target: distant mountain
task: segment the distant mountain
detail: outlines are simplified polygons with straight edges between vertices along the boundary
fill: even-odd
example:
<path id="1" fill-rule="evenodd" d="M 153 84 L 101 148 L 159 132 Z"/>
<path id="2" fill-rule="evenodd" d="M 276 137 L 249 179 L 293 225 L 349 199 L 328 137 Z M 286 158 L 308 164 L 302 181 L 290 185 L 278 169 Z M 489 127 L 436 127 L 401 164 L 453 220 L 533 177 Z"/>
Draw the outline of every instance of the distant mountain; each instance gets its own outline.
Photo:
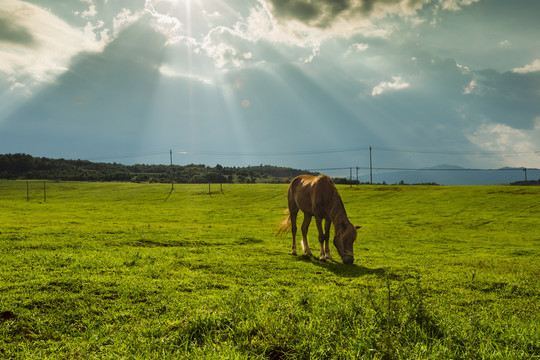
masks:
<path id="1" fill-rule="evenodd" d="M 499 169 L 486 170 L 474 169 L 468 169 L 453 165 L 439 165 L 437 166 L 413 170 L 381 171 L 374 171 L 373 176 L 373 183 L 399 184 L 402 180 L 405 184 L 432 183 L 436 183 L 442 185 L 487 185 L 511 183 L 525 180 L 525 172 L 523 168 L 504 167 Z M 535 168 L 526 170 L 527 180 L 534 181 L 540 179 L 540 169 Z M 360 178 L 361 183 L 369 181 L 369 175 Z"/>

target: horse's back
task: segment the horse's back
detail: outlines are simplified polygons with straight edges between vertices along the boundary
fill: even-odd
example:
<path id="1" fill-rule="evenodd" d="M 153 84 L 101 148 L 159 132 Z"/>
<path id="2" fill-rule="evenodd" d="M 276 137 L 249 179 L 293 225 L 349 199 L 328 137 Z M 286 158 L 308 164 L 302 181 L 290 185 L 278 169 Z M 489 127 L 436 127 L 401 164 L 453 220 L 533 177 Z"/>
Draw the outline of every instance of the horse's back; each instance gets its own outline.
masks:
<path id="1" fill-rule="evenodd" d="M 331 179 L 325 175 L 314 176 L 310 175 L 300 175 L 293 179 L 289 187 L 288 197 L 289 199 L 289 208 L 296 206 L 305 213 L 313 214 L 323 204 L 327 203 L 335 191 L 335 187 Z"/>

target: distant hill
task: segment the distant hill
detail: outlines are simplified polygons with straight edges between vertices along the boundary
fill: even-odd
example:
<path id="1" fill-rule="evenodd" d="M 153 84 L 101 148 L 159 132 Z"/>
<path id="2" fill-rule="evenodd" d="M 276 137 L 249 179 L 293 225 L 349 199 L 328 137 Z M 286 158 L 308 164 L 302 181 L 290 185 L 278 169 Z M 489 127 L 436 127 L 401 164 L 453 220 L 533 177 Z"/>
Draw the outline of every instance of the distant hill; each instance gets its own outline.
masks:
<path id="1" fill-rule="evenodd" d="M 7 179 L 30 179 L 80 181 L 100 181 L 153 182 L 168 183 L 172 180 L 176 183 L 254 183 L 258 182 L 265 183 L 287 183 L 297 175 L 308 173 L 316 175 L 316 173 L 296 169 L 266 165 L 242 167 L 224 167 L 218 164 L 214 167 L 193 164 L 181 166 L 177 165 L 146 165 L 142 164 L 128 165 L 113 163 L 100 163 L 80 160 L 53 159 L 41 157 L 35 157 L 25 154 L 0 154 L 0 178 Z"/>
<path id="2" fill-rule="evenodd" d="M 193 164 L 185 165 L 147 165 L 143 164 L 129 165 L 114 163 L 91 162 L 86 160 L 72 160 L 35 157 L 25 154 L 0 154 L 0 179 L 31 179 L 77 181 L 105 181 L 170 183 L 171 179 L 176 183 L 287 183 L 296 176 L 302 174 L 316 175 L 319 173 L 284 167 L 265 165 L 242 167 L 224 167 L 218 164 L 214 167 Z M 453 165 L 440 165 L 434 167 L 411 170 L 382 171 L 376 170 L 373 174 L 373 183 L 401 184 L 480 185 L 502 184 L 525 185 L 525 173 L 522 168 L 505 167 L 500 169 L 487 170 L 467 169 Z M 527 185 L 540 185 L 540 169 L 527 169 Z M 341 184 L 351 183 L 348 178 L 334 178 L 335 182 Z M 360 183 L 370 183 L 369 174 L 359 178 Z"/>
<path id="3" fill-rule="evenodd" d="M 372 181 L 377 183 L 398 184 L 401 182 L 408 184 L 425 183 L 436 183 L 442 185 L 483 185 L 504 184 L 524 181 L 525 175 L 523 168 L 516 168 L 506 167 L 498 169 L 488 170 L 468 169 L 453 165 L 441 165 L 437 166 L 415 170 L 404 170 L 383 172 L 379 171 L 374 172 Z M 527 177 L 529 181 L 529 185 L 533 185 L 536 180 L 540 178 L 540 169 L 527 169 Z M 359 179 L 362 182 L 369 181 L 369 176 L 364 176 Z"/>

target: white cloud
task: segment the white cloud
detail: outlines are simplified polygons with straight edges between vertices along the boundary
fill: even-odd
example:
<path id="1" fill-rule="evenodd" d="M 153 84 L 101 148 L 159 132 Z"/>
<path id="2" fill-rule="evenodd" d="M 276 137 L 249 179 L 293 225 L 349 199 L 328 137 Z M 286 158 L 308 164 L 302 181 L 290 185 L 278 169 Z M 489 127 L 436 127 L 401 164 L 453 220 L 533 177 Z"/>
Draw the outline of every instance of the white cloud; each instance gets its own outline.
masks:
<path id="1" fill-rule="evenodd" d="M 411 85 L 403 80 L 401 76 L 392 76 L 393 82 L 382 82 L 376 86 L 372 89 L 372 96 L 378 96 L 388 91 L 395 91 L 404 89 L 409 87 Z"/>
<path id="2" fill-rule="evenodd" d="M 13 93 L 18 93 L 27 98 L 31 97 L 32 93 L 30 89 L 24 84 L 20 83 L 16 81 L 12 81 L 12 85 L 9 90 Z"/>
<path id="3" fill-rule="evenodd" d="M 210 18 L 214 18 L 216 19 L 222 17 L 222 16 L 218 11 L 214 11 L 211 13 L 203 9 L 201 12 L 201 14 L 205 17 Z"/>
<path id="4" fill-rule="evenodd" d="M 92 44 L 89 48 L 95 51 L 100 51 L 110 42 L 109 30 L 104 28 L 104 22 L 100 20 L 95 26 L 91 22 L 87 22 L 87 24 L 84 28 L 83 33 L 87 43 Z M 99 41 L 97 35 L 95 31 L 100 29 L 99 34 Z"/>
<path id="5" fill-rule="evenodd" d="M 378 26 L 374 25 L 368 18 L 358 17 L 351 21 L 341 19 L 332 22 L 332 26 L 328 28 L 322 28 L 294 19 L 285 19 L 276 15 L 268 1 L 259 0 L 259 5 L 251 9 L 248 18 L 237 22 L 234 27 L 234 33 L 241 38 L 252 43 L 263 41 L 290 47 L 288 54 L 291 58 L 298 54 L 294 60 L 307 63 L 320 54 L 321 43 L 325 40 L 336 36 L 348 38 L 360 33 L 367 38 L 387 38 L 394 30 L 392 25 Z M 356 48 L 351 47 L 350 52 L 367 50 L 368 44 L 357 44 Z"/>
<path id="6" fill-rule="evenodd" d="M 225 70 L 244 66 L 248 63 L 260 63 L 262 58 L 267 62 L 272 62 L 267 48 L 268 43 L 275 45 L 279 53 L 290 61 L 300 63 L 310 63 L 320 55 L 321 45 L 325 40 L 337 36 L 349 38 L 355 34 L 361 33 L 365 38 L 388 38 L 395 29 L 393 24 L 375 25 L 366 17 L 358 17 L 344 20 L 336 19 L 329 28 L 322 28 L 294 19 L 283 18 L 275 14 L 275 9 L 270 1 L 258 0 L 257 5 L 251 8 L 246 18 L 237 13 L 237 21 L 231 26 L 217 26 L 209 30 L 202 40 L 188 39 L 184 36 L 182 41 L 190 41 L 197 53 L 202 51 L 212 59 L 217 67 Z M 356 43 L 345 52 L 344 56 L 367 50 L 370 46 L 365 43 Z M 410 10 L 409 1 L 391 0 L 395 4 L 403 2 L 403 7 Z M 151 0 L 147 0 L 147 8 L 153 15 L 157 15 L 153 9 Z M 383 6 L 380 2 L 376 6 Z"/>
<path id="7" fill-rule="evenodd" d="M 516 73 L 524 74 L 533 72 L 537 72 L 540 71 L 540 60 L 538 59 L 536 60 L 535 60 L 530 64 L 523 66 L 525 67 L 518 68 L 514 68 L 512 71 Z"/>
<path id="8" fill-rule="evenodd" d="M 467 138 L 482 149 L 486 151 L 501 152 L 500 165 L 533 167 L 537 167 L 540 160 L 539 148 L 535 139 L 540 138 L 540 127 L 530 130 L 518 130 L 504 124 L 485 124 L 480 126 L 471 134 L 467 135 Z"/>
<path id="9" fill-rule="evenodd" d="M 179 34 L 183 27 L 183 24 L 175 17 L 168 14 L 164 14 L 159 12 L 155 9 L 153 5 L 156 0 L 146 0 L 145 7 L 145 11 L 152 16 L 153 20 L 153 26 L 155 30 L 163 34 L 167 37 L 167 44 L 173 44 L 178 42 L 185 37 Z"/>
<path id="10" fill-rule="evenodd" d="M 226 27 L 219 27 L 210 31 L 201 45 L 201 47 L 204 51 L 213 61 L 216 67 L 221 68 L 231 67 L 234 68 L 239 68 L 245 64 L 245 60 L 249 60 L 253 55 L 247 57 L 244 55 L 249 52 L 243 52 L 239 49 L 240 45 L 233 46 L 233 43 L 237 43 L 242 40 L 240 34 Z"/>
<path id="11" fill-rule="evenodd" d="M 466 74 L 470 73 L 470 68 L 466 66 L 460 64 L 456 64 L 456 65 L 460 70 L 462 74 Z"/>
<path id="12" fill-rule="evenodd" d="M 113 22 L 113 30 L 115 34 L 118 34 L 119 32 L 122 28 L 135 22 L 140 18 L 142 14 L 140 12 L 132 13 L 130 9 L 123 8 L 121 12 L 120 12 L 114 17 Z"/>
<path id="13" fill-rule="evenodd" d="M 81 12 L 77 11 L 76 10 L 75 15 L 79 16 L 84 19 L 89 19 L 94 17 L 97 13 L 96 6 L 94 5 L 90 5 L 88 10 L 83 11 Z"/>
<path id="14" fill-rule="evenodd" d="M 310 27 L 324 29 L 331 32 L 340 34 L 344 36 L 349 36 L 368 25 L 371 25 L 371 21 L 395 15 L 406 17 L 411 17 L 427 3 L 432 0 L 372 0 L 368 1 L 362 0 L 339 1 L 331 0 L 316 0 L 318 1 L 304 0 L 285 1 L 279 0 L 258 0 L 262 3 L 279 19 L 281 23 L 292 22 L 300 22 Z"/>
<path id="15" fill-rule="evenodd" d="M 235 32 L 240 36 L 252 42 L 264 40 L 274 43 L 284 44 L 292 46 L 296 46 L 304 48 L 309 48 L 318 47 L 323 37 L 322 32 L 318 31 L 311 31 L 307 26 L 296 23 L 288 23 L 286 24 L 278 22 L 267 7 L 264 2 L 261 2 L 261 6 L 257 6 L 251 10 L 249 15 L 245 21 L 237 22 L 234 28 Z"/>
<path id="16" fill-rule="evenodd" d="M 353 53 L 357 53 L 365 51 L 369 48 L 369 45 L 364 43 L 357 43 L 350 45 L 348 49 L 346 51 L 344 55 L 346 57 Z"/>
<path id="17" fill-rule="evenodd" d="M 25 33 L 28 39 L 24 42 L 15 41 L 4 43 L 0 47 L 0 75 L 8 79 L 11 84 L 11 92 L 20 89 L 24 86 L 26 96 L 34 86 L 44 82 L 51 82 L 60 74 L 66 71 L 70 60 L 73 56 L 82 51 L 94 51 L 103 45 L 96 41 L 95 37 L 87 32 L 91 29 L 86 29 L 87 33 L 72 27 L 62 20 L 51 13 L 36 6 L 19 0 L 4 0 L 2 6 L 3 17 L 11 24 Z"/>
<path id="18" fill-rule="evenodd" d="M 475 94 L 479 94 L 480 90 L 479 86 L 476 80 L 472 79 L 474 80 L 471 80 L 468 86 L 464 89 L 463 93 L 467 95 Z"/>
<path id="19" fill-rule="evenodd" d="M 159 69 L 160 73 L 165 76 L 167 77 L 176 78 L 182 78 L 199 82 L 208 85 L 215 85 L 215 84 L 211 79 L 193 74 L 188 74 L 179 72 L 167 65 L 162 65 Z"/>
<path id="20" fill-rule="evenodd" d="M 440 0 L 441 7 L 445 10 L 454 11 L 460 11 L 464 6 L 468 6 L 480 1 L 481 0 Z"/>

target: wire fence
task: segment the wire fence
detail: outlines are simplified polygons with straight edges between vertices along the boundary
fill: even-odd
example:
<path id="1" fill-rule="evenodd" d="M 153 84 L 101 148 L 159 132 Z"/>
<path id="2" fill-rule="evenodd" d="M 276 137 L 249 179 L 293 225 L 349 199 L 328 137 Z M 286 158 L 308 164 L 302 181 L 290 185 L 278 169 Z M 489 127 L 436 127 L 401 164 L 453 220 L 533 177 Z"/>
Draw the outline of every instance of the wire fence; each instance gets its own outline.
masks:
<path id="1" fill-rule="evenodd" d="M 536 168 L 519 167 L 491 168 L 485 168 L 450 166 L 421 167 L 395 166 L 380 166 L 381 164 L 402 163 L 401 154 L 419 154 L 415 163 L 420 165 L 424 159 L 441 159 L 442 155 L 461 160 L 463 155 L 484 157 L 525 156 L 537 158 L 540 151 L 497 151 L 418 149 L 377 146 L 351 146 L 353 147 L 332 148 L 309 150 L 265 152 L 238 152 L 165 150 L 116 155 L 107 155 L 100 157 L 86 157 L 91 161 L 109 161 L 132 158 L 159 157 L 162 164 L 166 164 L 171 166 L 172 189 L 175 182 L 172 178 L 174 160 L 182 163 L 191 156 L 207 156 L 214 160 L 219 158 L 228 157 L 238 160 L 242 157 L 248 157 L 259 161 L 272 156 L 272 161 L 277 162 L 288 157 L 296 157 L 301 160 L 294 163 L 316 164 L 325 154 L 330 156 L 330 163 L 337 159 L 341 160 L 346 158 L 334 156 L 340 153 L 354 153 L 346 159 L 357 159 L 354 166 L 318 167 L 312 167 L 292 166 L 310 172 L 324 173 L 347 183 L 390 184 L 409 184 L 432 183 L 443 185 L 483 185 L 520 182 L 524 185 L 530 185 L 538 183 L 540 176 L 540 170 Z M 43 201 L 46 201 L 47 193 L 46 183 L 42 183 L 43 187 Z M 316 155 L 316 159 L 309 159 L 308 155 Z M 459 164 L 459 160 L 451 163 Z M 173 153 L 176 157 L 173 161 Z M 31 192 L 29 188 L 28 198 Z"/>
<path id="2" fill-rule="evenodd" d="M 329 168 L 309 169 L 309 171 L 324 173 L 344 183 L 373 184 L 427 184 L 450 185 L 488 185 L 503 184 L 526 185 L 540 185 L 540 169 L 516 168 L 487 169 L 473 168 L 417 168 L 395 167 L 337 167 Z"/>

